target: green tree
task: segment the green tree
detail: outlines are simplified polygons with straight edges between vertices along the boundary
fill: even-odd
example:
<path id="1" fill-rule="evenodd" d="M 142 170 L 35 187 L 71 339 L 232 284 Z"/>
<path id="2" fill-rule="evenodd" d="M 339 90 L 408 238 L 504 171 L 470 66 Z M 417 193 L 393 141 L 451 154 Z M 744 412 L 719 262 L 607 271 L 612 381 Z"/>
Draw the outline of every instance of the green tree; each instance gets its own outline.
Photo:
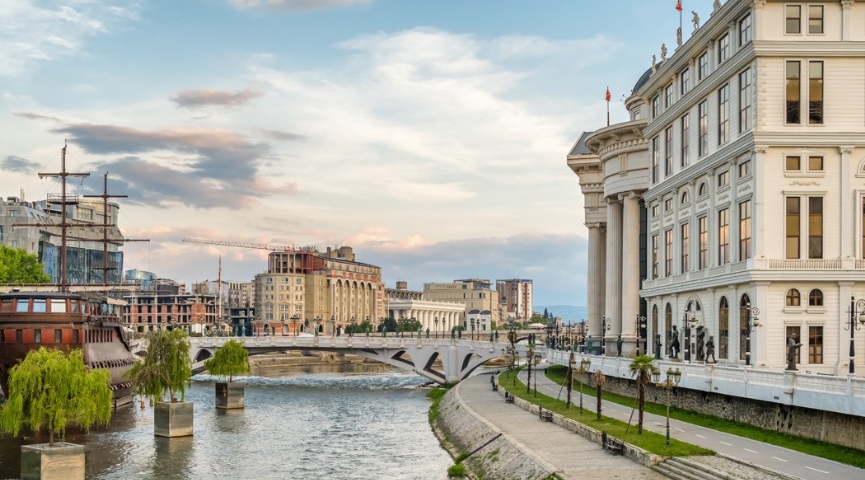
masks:
<path id="1" fill-rule="evenodd" d="M 6 245 L 0 245 L 0 283 L 50 283 L 51 279 L 49 275 L 45 273 L 43 267 L 38 261 L 38 256 L 34 254 L 29 254 L 25 249 L 17 248 L 13 248 Z"/>
<path id="2" fill-rule="evenodd" d="M 64 435 L 67 424 L 73 424 L 87 430 L 94 424 L 107 425 L 110 420 L 113 394 L 109 388 L 110 374 L 104 369 L 86 370 L 82 350 L 72 350 L 68 355 L 58 350 L 42 348 L 30 351 L 22 362 L 9 370 L 9 399 L 0 412 L 0 429 L 17 437 L 23 424 L 27 424 L 35 432 L 46 426 L 49 433 L 49 445 L 53 446 L 55 434 Z"/>
<path id="3" fill-rule="evenodd" d="M 154 398 L 161 401 L 167 390 L 171 403 L 177 402 L 177 392 L 181 392 L 181 401 L 185 400 L 185 389 L 192 375 L 191 362 L 189 355 L 189 345 L 186 334 L 182 329 L 174 329 L 170 331 L 164 329 L 147 334 L 148 346 L 144 361 L 136 364 L 125 375 L 131 382 L 136 393 Z"/>
<path id="4" fill-rule="evenodd" d="M 629 366 L 629 370 L 633 376 L 636 375 L 636 383 L 638 391 L 638 434 L 642 434 L 643 428 L 643 422 L 646 388 L 650 381 L 650 375 L 654 367 L 653 362 L 654 358 L 647 355 L 643 355 L 634 358 Z"/>
<path id="5" fill-rule="evenodd" d="M 231 383 L 233 376 L 243 373 L 246 373 L 250 371 L 248 352 L 241 343 L 235 340 L 227 341 L 221 348 L 216 351 L 213 357 L 205 362 L 205 367 L 212 375 L 223 376 L 227 376 Z"/>
<path id="6" fill-rule="evenodd" d="M 599 367 L 593 374 L 592 378 L 596 385 L 597 392 L 596 395 L 597 419 L 600 420 L 602 416 L 602 389 L 605 384 L 606 380 L 605 376 Z"/>

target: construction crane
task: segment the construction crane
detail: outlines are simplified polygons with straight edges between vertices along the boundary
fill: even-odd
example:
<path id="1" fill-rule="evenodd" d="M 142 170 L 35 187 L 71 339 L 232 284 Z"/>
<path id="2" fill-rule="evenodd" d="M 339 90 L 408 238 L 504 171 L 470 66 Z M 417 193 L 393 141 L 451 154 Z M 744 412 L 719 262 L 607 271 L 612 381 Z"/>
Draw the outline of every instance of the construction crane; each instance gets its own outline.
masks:
<path id="1" fill-rule="evenodd" d="M 313 249 L 310 247 L 304 247 L 298 248 L 294 246 L 270 244 L 265 244 L 245 242 L 227 241 L 220 241 L 203 239 L 187 238 L 182 238 L 183 242 L 225 246 L 257 249 L 268 250 L 278 252 L 292 252 L 309 251 Z"/>

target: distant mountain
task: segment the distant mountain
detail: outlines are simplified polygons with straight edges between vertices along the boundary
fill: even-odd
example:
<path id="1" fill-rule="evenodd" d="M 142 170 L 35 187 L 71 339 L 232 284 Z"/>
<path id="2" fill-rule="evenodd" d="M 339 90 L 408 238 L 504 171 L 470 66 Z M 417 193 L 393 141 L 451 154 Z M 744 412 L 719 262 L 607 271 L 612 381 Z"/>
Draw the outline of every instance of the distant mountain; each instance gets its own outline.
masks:
<path id="1" fill-rule="evenodd" d="M 562 318 L 564 323 L 571 321 L 576 323 L 586 318 L 587 314 L 587 307 L 583 306 L 565 305 L 539 305 L 535 304 L 532 309 L 536 312 L 543 313 L 545 307 L 555 317 L 557 316 Z"/>

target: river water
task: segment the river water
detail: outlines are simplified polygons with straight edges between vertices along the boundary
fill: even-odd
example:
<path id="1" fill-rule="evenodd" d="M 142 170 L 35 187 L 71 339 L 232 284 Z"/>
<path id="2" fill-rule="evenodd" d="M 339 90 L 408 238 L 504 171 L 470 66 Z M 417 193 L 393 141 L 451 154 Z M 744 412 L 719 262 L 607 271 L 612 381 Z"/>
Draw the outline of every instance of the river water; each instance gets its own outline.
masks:
<path id="1" fill-rule="evenodd" d="M 214 408 L 214 379 L 208 376 L 195 376 L 186 398 L 195 404 L 195 436 L 169 439 L 153 437 L 153 408 L 122 407 L 115 412 L 108 427 L 91 430 L 89 435 L 67 429 L 66 441 L 87 445 L 87 479 L 94 479 L 391 479 L 447 479 L 446 470 L 453 462 L 431 431 L 427 416 L 430 402 L 426 397 L 425 378 L 375 365 L 342 365 L 336 366 L 289 368 L 262 376 L 241 377 L 235 380 L 245 386 L 245 410 L 220 411 Z M 46 434 L 21 439 L 0 434 L 0 478 L 17 478 L 20 474 L 20 444 L 48 442 Z"/>

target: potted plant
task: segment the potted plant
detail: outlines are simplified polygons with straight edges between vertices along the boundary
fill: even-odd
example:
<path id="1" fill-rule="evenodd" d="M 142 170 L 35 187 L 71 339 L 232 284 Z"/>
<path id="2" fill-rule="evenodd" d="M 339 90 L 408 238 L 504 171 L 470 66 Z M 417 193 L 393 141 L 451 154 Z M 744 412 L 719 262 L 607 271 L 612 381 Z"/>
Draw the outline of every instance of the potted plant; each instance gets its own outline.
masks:
<path id="1" fill-rule="evenodd" d="M 230 340 L 217 350 L 213 357 L 205 362 L 205 367 L 212 375 L 228 377 L 228 382 L 219 382 L 215 383 L 216 408 L 229 409 L 244 408 L 244 389 L 242 385 L 232 384 L 233 377 L 239 374 L 250 372 L 248 357 L 248 352 L 238 340 Z"/>
<path id="2" fill-rule="evenodd" d="M 73 424 L 87 431 L 94 424 L 107 425 L 111 417 L 113 394 L 109 388 L 110 374 L 106 369 L 86 370 L 82 350 L 73 350 L 67 354 L 58 350 L 42 348 L 28 353 L 23 361 L 9 370 L 9 398 L 0 411 L 0 429 L 17 436 L 25 423 L 34 431 L 47 428 L 49 436 L 48 444 L 25 445 L 21 447 L 21 477 L 43 479 L 85 479 L 85 446 L 54 441 L 54 434 L 63 435 L 67 424 Z"/>
<path id="3" fill-rule="evenodd" d="M 190 348 L 186 333 L 181 329 L 155 331 L 148 335 L 148 347 L 143 362 L 137 363 L 125 375 L 131 381 L 135 393 L 155 399 L 154 420 L 154 435 L 168 437 L 188 436 L 193 434 L 193 403 L 185 401 L 185 389 L 192 375 L 191 361 L 189 353 Z M 168 401 L 162 401 L 166 392 L 170 395 Z M 176 397 L 179 391 L 181 400 Z"/>

